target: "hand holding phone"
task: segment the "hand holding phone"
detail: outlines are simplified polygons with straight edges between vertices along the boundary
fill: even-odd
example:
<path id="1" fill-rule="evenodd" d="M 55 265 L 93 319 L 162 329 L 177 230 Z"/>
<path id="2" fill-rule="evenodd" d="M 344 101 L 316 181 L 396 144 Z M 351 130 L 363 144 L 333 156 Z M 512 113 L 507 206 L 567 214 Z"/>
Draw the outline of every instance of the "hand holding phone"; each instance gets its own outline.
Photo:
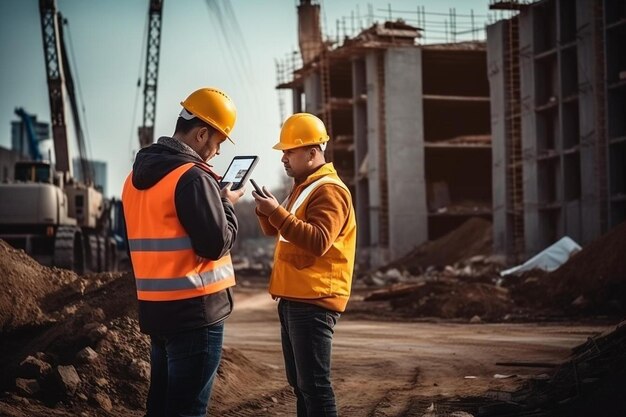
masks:
<path id="1" fill-rule="evenodd" d="M 258 185 L 254 180 L 255 179 L 250 178 L 249 180 L 250 182 L 253 186 L 255 190 L 258 195 L 265 198 L 267 197 L 260 187 Z"/>

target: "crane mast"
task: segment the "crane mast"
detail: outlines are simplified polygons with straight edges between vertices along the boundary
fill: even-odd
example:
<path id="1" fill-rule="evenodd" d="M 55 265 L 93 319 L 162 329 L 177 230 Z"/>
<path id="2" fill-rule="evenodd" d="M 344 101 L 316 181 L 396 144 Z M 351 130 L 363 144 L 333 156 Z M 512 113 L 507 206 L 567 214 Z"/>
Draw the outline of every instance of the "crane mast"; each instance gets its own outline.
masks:
<path id="1" fill-rule="evenodd" d="M 144 97 L 143 118 L 142 125 L 139 129 L 139 143 L 142 148 L 150 145 L 154 140 L 154 126 L 156 110 L 157 87 L 161 36 L 163 0 L 150 0 L 148 19 L 148 39 L 146 53 L 144 84 Z"/>
<path id="2" fill-rule="evenodd" d="M 56 0 L 41 0 L 39 1 L 45 64 L 46 69 L 52 128 L 56 162 L 56 170 L 60 172 L 66 182 L 70 177 L 70 166 L 64 103 L 65 103 L 63 86 L 64 82 L 63 68 L 60 63 L 60 39 L 58 35 L 61 22 L 61 18 L 56 8 Z"/>

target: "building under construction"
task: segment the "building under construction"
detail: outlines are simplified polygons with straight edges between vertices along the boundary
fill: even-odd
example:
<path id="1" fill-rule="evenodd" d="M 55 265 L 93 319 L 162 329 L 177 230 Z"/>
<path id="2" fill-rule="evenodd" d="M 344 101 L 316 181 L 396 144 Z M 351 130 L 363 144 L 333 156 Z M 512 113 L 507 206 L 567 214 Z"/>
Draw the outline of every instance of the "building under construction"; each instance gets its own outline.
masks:
<path id="1" fill-rule="evenodd" d="M 566 234 L 582 244 L 587 244 L 626 219 L 626 2 L 622 0 L 544 0 L 535 2 L 491 1 L 491 9 L 517 10 L 514 17 L 489 25 L 487 45 L 491 103 L 493 150 L 493 193 L 494 251 L 520 258 L 533 255 Z"/>
<path id="2" fill-rule="evenodd" d="M 417 245 L 451 231 L 473 215 L 491 219 L 491 160 L 489 91 L 485 42 L 467 42 L 420 45 L 421 29 L 399 20 L 372 24 L 352 37 L 345 37 L 339 46 L 332 47 L 321 37 L 319 5 L 303 0 L 298 8 L 301 63 L 279 68 L 279 88 L 291 89 L 293 96 L 293 112 L 306 111 L 320 116 L 325 122 L 332 138 L 326 151 L 326 159 L 333 162 L 340 176 L 352 190 L 359 226 L 359 255 L 361 263 L 376 266 L 403 255 Z"/>
<path id="3" fill-rule="evenodd" d="M 585 245 L 626 219 L 626 3 L 622 0 L 587 0 L 491 1 L 491 22 L 486 29 L 487 42 L 473 41 L 458 42 L 453 35 L 456 16 L 450 13 L 443 43 L 423 44 L 424 9 L 417 8 L 418 25 L 412 26 L 389 15 L 350 36 L 345 33 L 331 43 L 321 36 L 319 5 L 303 0 L 298 8 L 300 53 L 279 67 L 279 87 L 293 91 L 293 112 L 308 111 L 323 118 L 333 138 L 326 153 L 353 192 L 359 225 L 359 252 L 362 262 L 374 266 L 399 257 L 414 247 L 454 229 L 473 215 L 493 220 L 494 251 L 514 261 L 532 256 L 565 235 Z M 473 13 L 469 32 L 476 32 Z"/>

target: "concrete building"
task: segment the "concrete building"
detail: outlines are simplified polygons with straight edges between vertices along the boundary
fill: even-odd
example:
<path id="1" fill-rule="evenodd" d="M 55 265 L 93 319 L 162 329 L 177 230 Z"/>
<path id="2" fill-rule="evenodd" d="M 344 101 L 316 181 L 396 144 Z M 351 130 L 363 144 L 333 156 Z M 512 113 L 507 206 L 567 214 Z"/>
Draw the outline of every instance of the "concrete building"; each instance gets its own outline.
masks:
<path id="1" fill-rule="evenodd" d="M 533 255 L 566 234 L 583 245 L 588 243 L 626 219 L 626 2 L 622 0 L 543 0 L 538 2 L 492 1 L 491 8 L 517 10 L 517 15 L 489 26 L 487 40 L 489 77 L 491 96 L 491 126 L 493 145 L 494 250 L 514 258 L 523 258 Z"/>
<path id="2" fill-rule="evenodd" d="M 377 266 L 399 257 L 425 241 L 435 239 L 457 227 L 472 216 L 491 218 L 491 162 L 489 92 L 485 42 L 473 42 L 419 45 L 420 30 L 401 21 L 376 22 L 355 36 L 344 38 L 341 45 L 332 48 L 323 42 L 319 27 L 319 6 L 303 0 L 298 8 L 301 64 L 280 71 L 278 89 L 291 89 L 293 112 L 306 111 L 320 116 L 325 122 L 332 139 L 326 151 L 326 159 L 333 162 L 341 177 L 352 190 L 359 228 L 358 239 L 358 254 L 361 265 Z"/>

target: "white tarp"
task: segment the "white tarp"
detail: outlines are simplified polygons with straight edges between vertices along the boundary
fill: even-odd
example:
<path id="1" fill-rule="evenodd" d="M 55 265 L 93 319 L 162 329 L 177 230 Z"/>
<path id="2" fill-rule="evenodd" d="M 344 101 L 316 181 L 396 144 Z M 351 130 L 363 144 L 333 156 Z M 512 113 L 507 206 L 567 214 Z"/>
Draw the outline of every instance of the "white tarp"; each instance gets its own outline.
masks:
<path id="1" fill-rule="evenodd" d="M 552 245 L 522 264 L 500 272 L 501 277 L 512 274 L 519 275 L 523 272 L 535 269 L 541 269 L 549 272 L 555 270 L 563 264 L 568 261 L 571 256 L 583 248 L 570 238 L 566 236 L 561 239 Z"/>

